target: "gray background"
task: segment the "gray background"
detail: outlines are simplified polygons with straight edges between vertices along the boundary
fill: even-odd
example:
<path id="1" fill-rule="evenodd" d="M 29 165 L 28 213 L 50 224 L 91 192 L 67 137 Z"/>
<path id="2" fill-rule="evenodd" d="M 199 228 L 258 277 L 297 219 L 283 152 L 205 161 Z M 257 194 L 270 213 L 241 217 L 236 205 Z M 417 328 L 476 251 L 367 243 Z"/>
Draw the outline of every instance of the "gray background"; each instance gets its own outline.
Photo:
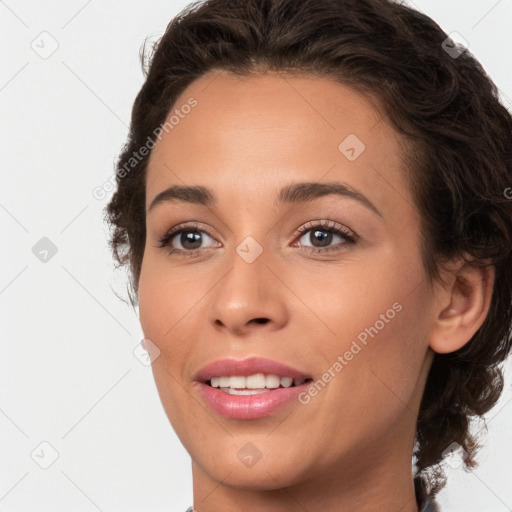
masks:
<path id="1" fill-rule="evenodd" d="M 143 81 L 138 54 L 145 36 L 156 40 L 171 19 L 188 1 L 116 2 L 111 0 L 35 1 L 0 1 L 2 63 L 0 67 L 1 161 L 0 215 L 2 258 L 0 269 L 0 508 L 2 512 L 71 510 L 76 511 L 182 511 L 192 503 L 190 459 L 171 428 L 161 406 L 150 370 L 133 354 L 142 336 L 137 312 L 116 297 L 116 293 L 126 298 L 125 273 L 114 271 L 107 243 L 107 231 L 102 222 L 102 211 L 111 194 L 100 200 L 93 197 L 93 189 L 108 182 L 127 132 L 132 103 Z M 455 460 L 448 469 L 448 484 L 440 499 L 443 512 L 503 512 L 512 510 L 511 430 L 512 422 L 511 364 L 509 360 L 505 395 L 488 415 L 488 431 L 482 439 L 486 446 L 480 453 L 480 468 L 469 474 L 458 468 Z M 512 0 L 415 0 L 414 5 L 435 19 L 448 33 L 459 32 L 497 84 L 507 105 L 512 107 L 512 72 L 509 51 L 512 46 Z"/>

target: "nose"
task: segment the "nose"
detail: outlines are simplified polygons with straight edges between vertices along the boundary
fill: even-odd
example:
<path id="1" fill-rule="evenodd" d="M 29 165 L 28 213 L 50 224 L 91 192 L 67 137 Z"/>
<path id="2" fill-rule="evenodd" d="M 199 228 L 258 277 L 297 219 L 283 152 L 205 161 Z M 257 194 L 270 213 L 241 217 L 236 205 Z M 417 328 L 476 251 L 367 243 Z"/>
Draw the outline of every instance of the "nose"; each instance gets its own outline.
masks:
<path id="1" fill-rule="evenodd" d="M 224 331 L 233 335 L 242 336 L 249 334 L 257 330 L 273 331 L 283 328 L 288 322 L 289 314 L 286 304 L 286 288 L 280 280 L 276 278 L 275 274 L 268 265 L 264 253 L 251 263 L 247 262 L 236 253 L 231 260 L 232 265 L 214 288 L 211 295 L 210 320 L 216 330 Z"/>

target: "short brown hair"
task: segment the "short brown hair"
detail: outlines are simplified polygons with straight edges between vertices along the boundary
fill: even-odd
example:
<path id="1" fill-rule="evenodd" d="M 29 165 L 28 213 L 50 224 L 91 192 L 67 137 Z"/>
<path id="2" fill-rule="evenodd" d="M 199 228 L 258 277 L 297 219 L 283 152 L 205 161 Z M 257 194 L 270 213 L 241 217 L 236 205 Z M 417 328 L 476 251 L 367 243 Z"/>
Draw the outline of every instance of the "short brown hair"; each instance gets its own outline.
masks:
<path id="1" fill-rule="evenodd" d="M 117 164 L 117 189 L 105 211 L 112 230 L 110 243 L 118 265 L 130 264 L 132 290 L 136 296 L 145 243 L 145 176 L 149 154 L 129 172 L 121 172 L 135 151 L 154 137 L 154 129 L 163 124 L 179 93 L 208 70 L 223 69 L 246 77 L 263 70 L 292 72 L 302 75 L 325 76 L 348 85 L 378 101 L 390 122 L 398 129 L 407 148 L 407 169 L 415 201 L 422 220 L 422 257 L 429 279 L 438 278 L 441 263 L 454 257 L 464 257 L 476 264 L 494 265 L 496 278 L 490 308 L 485 322 L 464 347 L 454 353 L 436 354 L 428 377 L 418 417 L 415 450 L 417 492 L 435 494 L 446 484 L 440 465 L 445 449 L 454 441 L 466 451 L 465 467 L 474 467 L 478 443 L 469 430 L 471 417 L 484 415 L 497 401 L 504 385 L 501 365 L 511 348 L 512 294 L 512 201 L 506 192 L 512 184 L 512 121 L 509 112 L 501 104 L 496 86 L 467 49 L 455 47 L 456 55 L 446 51 L 447 34 L 429 17 L 390 0 L 214 0 L 192 3 L 170 22 L 163 36 L 153 47 L 148 64 L 142 56 L 146 79 L 134 102 L 129 137 Z"/>

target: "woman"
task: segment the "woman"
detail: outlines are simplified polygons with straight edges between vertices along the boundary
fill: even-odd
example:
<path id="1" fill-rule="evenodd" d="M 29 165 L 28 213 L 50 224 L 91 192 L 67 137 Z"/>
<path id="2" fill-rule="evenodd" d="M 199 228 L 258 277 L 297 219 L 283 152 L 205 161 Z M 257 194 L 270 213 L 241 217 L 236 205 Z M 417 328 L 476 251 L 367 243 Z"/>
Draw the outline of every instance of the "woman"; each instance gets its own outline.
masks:
<path id="1" fill-rule="evenodd" d="M 468 469 L 475 466 L 476 438 L 469 431 L 470 417 L 483 415 L 498 401 L 503 385 L 501 365 L 510 351 L 512 268 L 512 202 L 506 192 L 512 180 L 512 121 L 498 100 L 496 88 L 469 51 L 453 42 L 431 19 L 402 5 L 383 0 L 213 0 L 192 5 L 173 20 L 154 49 L 144 84 L 134 103 L 129 140 L 118 161 L 117 190 L 106 210 L 113 229 L 111 243 L 117 262 L 130 265 L 134 293 L 158 391 L 168 418 L 192 459 L 194 509 L 200 512 L 239 511 L 438 511 L 435 495 L 446 482 L 438 464 L 454 453 Z"/>

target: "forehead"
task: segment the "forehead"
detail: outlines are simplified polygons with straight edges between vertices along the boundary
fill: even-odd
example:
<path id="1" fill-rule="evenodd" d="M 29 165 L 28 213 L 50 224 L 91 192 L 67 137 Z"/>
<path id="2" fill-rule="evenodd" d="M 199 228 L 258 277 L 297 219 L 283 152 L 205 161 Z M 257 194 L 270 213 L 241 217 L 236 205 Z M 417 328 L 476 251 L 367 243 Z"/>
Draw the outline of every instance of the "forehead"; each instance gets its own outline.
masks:
<path id="1" fill-rule="evenodd" d="M 173 116 L 172 128 L 163 132 L 152 153 L 148 167 L 146 199 L 148 204 L 156 193 L 171 184 L 203 185 L 217 190 L 226 200 L 250 195 L 256 198 L 276 191 L 287 183 L 299 181 L 343 181 L 356 188 L 365 190 L 380 204 L 396 205 L 397 195 L 410 196 L 403 171 L 402 141 L 373 102 L 352 88 L 324 77 L 269 73 L 243 77 L 215 69 L 190 84 L 177 99 L 167 119 Z"/>

